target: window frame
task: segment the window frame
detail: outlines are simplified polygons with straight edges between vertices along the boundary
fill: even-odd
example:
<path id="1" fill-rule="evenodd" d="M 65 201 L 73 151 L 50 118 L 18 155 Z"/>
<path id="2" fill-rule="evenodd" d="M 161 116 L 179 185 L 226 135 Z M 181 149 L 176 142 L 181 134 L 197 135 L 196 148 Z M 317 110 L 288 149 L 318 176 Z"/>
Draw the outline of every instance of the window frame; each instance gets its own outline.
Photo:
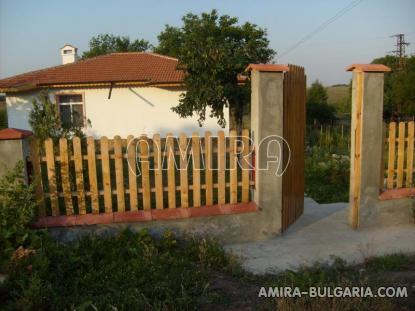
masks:
<path id="1" fill-rule="evenodd" d="M 82 129 L 86 129 L 87 128 L 87 124 L 86 120 L 87 120 L 86 116 L 85 97 L 85 93 L 83 92 L 57 92 L 59 93 L 55 93 L 55 101 L 57 105 L 57 106 L 60 118 L 61 116 L 61 111 L 60 107 L 61 105 L 70 106 L 73 104 L 80 104 L 80 102 L 74 103 L 61 103 L 60 98 L 60 96 L 75 95 L 81 95 L 83 115 L 82 122 Z M 72 118 L 72 107 L 71 109 L 71 120 Z"/>

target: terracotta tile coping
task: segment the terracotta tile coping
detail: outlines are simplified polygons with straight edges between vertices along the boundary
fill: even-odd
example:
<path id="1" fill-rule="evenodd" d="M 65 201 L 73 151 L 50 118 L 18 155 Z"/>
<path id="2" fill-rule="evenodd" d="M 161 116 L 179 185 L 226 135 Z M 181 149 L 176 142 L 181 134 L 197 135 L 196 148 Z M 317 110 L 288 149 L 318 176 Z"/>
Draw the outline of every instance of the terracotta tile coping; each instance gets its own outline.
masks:
<path id="1" fill-rule="evenodd" d="M 382 64 L 352 64 L 346 68 L 346 71 L 352 71 L 356 69 L 357 70 L 365 72 L 390 72 L 391 70 L 392 69 Z"/>
<path id="2" fill-rule="evenodd" d="M 379 200 L 387 200 L 403 198 L 408 197 L 415 197 L 415 188 L 401 188 L 399 189 L 395 189 L 385 190 L 381 192 L 379 196 Z"/>
<path id="3" fill-rule="evenodd" d="M 287 65 L 279 64 L 249 64 L 245 70 L 246 71 L 250 71 L 255 70 L 265 72 L 280 72 L 289 71 L 289 67 Z"/>
<path id="4" fill-rule="evenodd" d="M 34 134 L 30 131 L 21 129 L 11 128 L 5 128 L 7 129 L 0 130 L 0 140 L 12 140 L 21 139 L 32 135 Z"/>
<path id="5" fill-rule="evenodd" d="M 255 212 L 259 211 L 258 210 L 256 205 L 254 202 L 244 203 L 216 205 L 200 207 L 185 208 L 163 209 L 142 210 L 136 211 L 117 212 L 97 214 L 74 215 L 66 216 L 49 216 L 40 218 L 33 226 L 35 228 L 68 227 L 72 226 L 102 224 L 121 223 L 144 222 L 163 220 L 183 219 L 187 218 L 202 217 L 225 215 Z"/>

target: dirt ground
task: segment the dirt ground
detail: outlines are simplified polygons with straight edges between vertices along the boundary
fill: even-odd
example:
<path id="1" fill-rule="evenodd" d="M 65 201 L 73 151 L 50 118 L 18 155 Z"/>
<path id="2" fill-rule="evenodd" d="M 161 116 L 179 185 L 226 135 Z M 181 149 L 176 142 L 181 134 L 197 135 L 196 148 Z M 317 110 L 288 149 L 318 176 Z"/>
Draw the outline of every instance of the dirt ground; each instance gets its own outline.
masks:
<path id="1" fill-rule="evenodd" d="M 277 298 L 258 298 L 259 291 L 262 286 L 267 287 L 273 283 L 278 282 L 279 275 L 254 275 L 250 274 L 236 277 L 221 273 L 215 273 L 209 291 L 208 299 L 200 302 L 200 310 L 233 310 L 237 311 L 250 310 L 303 310 L 303 308 L 295 304 L 295 298 L 285 299 L 285 303 L 280 303 Z M 408 262 L 399 267 L 376 267 L 374 272 L 371 263 L 368 267 L 364 264 L 353 266 L 347 271 L 350 273 L 361 274 L 367 285 L 373 288 L 383 286 L 387 287 L 391 286 L 395 287 L 404 286 L 408 288 L 408 298 L 374 298 L 373 303 L 373 309 L 371 307 L 372 303 L 369 303 L 367 310 L 415 310 L 415 255 L 413 255 Z M 310 298 L 309 302 L 304 310 L 325 310 L 328 303 L 331 310 L 357 310 L 353 300 L 345 304 L 338 304 L 345 307 L 336 308 L 338 298 L 331 298 L 320 300 L 317 298 Z M 344 286 L 346 283 L 350 286 L 357 285 L 344 280 L 343 275 L 338 276 L 342 280 L 338 286 Z M 365 305 L 359 310 L 366 310 Z M 325 307 L 320 308 L 323 304 Z M 290 307 L 290 299 L 292 303 Z"/>

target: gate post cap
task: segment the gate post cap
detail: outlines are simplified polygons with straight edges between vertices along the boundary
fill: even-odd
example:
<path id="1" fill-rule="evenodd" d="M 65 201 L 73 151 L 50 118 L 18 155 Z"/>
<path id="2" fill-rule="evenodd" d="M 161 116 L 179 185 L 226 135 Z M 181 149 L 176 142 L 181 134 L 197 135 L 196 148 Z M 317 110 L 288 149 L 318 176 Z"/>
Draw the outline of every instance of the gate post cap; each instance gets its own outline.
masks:
<path id="1" fill-rule="evenodd" d="M 7 129 L 0 130 L 0 140 L 11 140 L 20 139 L 33 135 L 33 132 L 27 130 L 12 128 L 5 128 Z"/>
<path id="2" fill-rule="evenodd" d="M 246 67 L 245 71 L 252 71 L 271 72 L 280 72 L 289 71 L 289 69 L 288 65 L 278 64 L 250 64 Z"/>
<path id="3" fill-rule="evenodd" d="M 346 71 L 353 71 L 355 70 L 365 72 L 390 72 L 391 70 L 392 69 L 382 64 L 352 64 L 346 68 Z"/>

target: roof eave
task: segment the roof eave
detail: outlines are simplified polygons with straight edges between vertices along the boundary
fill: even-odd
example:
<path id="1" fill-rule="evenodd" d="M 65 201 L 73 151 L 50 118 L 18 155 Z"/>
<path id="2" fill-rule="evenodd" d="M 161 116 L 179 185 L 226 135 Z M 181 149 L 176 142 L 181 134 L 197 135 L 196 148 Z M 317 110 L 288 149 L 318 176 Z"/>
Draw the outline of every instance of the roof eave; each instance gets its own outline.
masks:
<path id="1" fill-rule="evenodd" d="M 104 82 L 96 82 L 74 83 L 65 83 L 43 84 L 28 84 L 20 86 L 10 87 L 6 87 L 0 88 L 0 92 L 9 93 L 15 93 L 38 89 L 42 89 L 49 88 L 53 89 L 62 88 L 95 88 L 110 87 L 112 83 L 114 87 L 140 86 L 146 86 L 163 87 L 167 86 L 172 87 L 180 87 L 184 86 L 184 82 L 182 81 L 153 82 L 148 80 L 144 80 L 142 81 L 118 81 L 110 82 L 112 81 Z"/>
<path id="2" fill-rule="evenodd" d="M 26 84 L 24 85 L 12 87 L 0 87 L 0 93 L 14 93 L 27 91 L 35 89 L 39 88 L 38 87 L 38 85 L 34 84 Z"/>

